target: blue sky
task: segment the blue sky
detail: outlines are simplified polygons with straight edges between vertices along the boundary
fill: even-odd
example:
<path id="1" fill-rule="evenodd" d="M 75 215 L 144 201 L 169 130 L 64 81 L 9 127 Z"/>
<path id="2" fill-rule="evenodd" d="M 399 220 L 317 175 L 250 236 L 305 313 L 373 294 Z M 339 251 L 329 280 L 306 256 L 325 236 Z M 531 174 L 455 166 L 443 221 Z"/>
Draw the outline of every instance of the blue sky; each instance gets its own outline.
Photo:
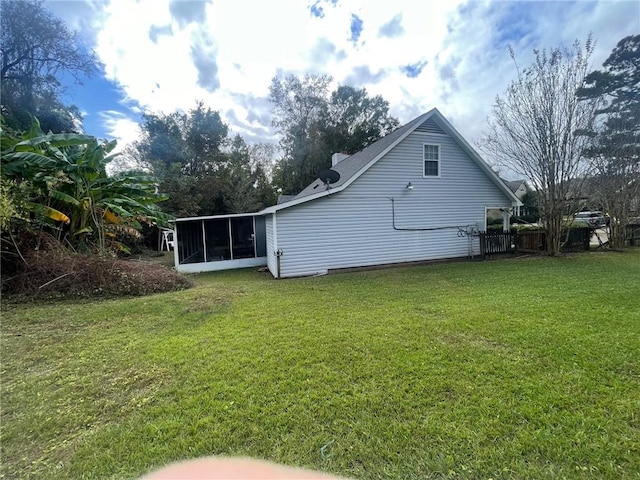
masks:
<path id="1" fill-rule="evenodd" d="M 583 42 L 591 32 L 598 43 L 591 63 L 597 69 L 622 37 L 640 32 L 640 3 L 636 1 L 541 1 L 529 2 L 370 0 L 131 0 L 45 0 L 45 6 L 79 32 L 86 47 L 94 50 L 102 63 L 101 72 L 80 85 L 69 84 L 68 98 L 83 111 L 85 132 L 104 138 L 116 138 L 121 147 L 137 137 L 142 112 L 167 112 L 190 109 L 198 99 L 221 114 L 233 133 L 239 133 L 249 142 L 278 142 L 278 138 L 271 125 L 271 108 L 267 92 L 274 74 L 326 73 L 332 75 L 335 83 L 367 88 L 369 94 L 380 94 L 391 103 L 391 112 L 403 123 L 436 106 L 472 144 L 481 136 L 496 95 L 502 92 L 516 73 L 507 48 L 511 44 L 521 66 L 530 63 L 533 50 L 572 44 L 577 39 Z"/>

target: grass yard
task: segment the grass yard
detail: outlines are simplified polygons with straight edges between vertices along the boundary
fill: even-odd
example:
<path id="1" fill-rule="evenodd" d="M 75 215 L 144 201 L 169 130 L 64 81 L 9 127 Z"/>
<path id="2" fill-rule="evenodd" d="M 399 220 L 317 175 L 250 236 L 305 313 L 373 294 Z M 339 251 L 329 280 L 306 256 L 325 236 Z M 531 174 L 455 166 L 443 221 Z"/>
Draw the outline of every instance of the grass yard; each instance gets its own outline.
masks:
<path id="1" fill-rule="evenodd" d="M 254 457 L 364 479 L 464 478 L 523 479 L 640 478 L 640 249 L 624 253 L 588 253 L 562 258 L 533 258 L 477 263 L 465 262 L 351 273 L 276 282 L 265 273 L 241 271 L 199 275 L 192 290 L 140 298 L 89 302 L 2 306 L 1 478 L 131 478 L 174 460 L 215 454 Z"/>

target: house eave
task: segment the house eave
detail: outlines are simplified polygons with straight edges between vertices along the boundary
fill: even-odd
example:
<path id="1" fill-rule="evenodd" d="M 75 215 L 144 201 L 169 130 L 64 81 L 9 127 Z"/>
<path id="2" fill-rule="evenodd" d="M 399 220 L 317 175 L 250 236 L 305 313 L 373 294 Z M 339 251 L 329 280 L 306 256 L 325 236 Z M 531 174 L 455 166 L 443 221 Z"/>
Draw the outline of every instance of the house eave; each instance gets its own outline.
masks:
<path id="1" fill-rule="evenodd" d="M 210 220 L 231 218 L 260 216 L 263 214 L 260 212 L 254 212 L 250 213 L 228 214 L 211 215 L 207 216 L 185 217 L 177 218 L 173 220 L 169 220 L 170 223 L 182 222 L 189 221 Z"/>

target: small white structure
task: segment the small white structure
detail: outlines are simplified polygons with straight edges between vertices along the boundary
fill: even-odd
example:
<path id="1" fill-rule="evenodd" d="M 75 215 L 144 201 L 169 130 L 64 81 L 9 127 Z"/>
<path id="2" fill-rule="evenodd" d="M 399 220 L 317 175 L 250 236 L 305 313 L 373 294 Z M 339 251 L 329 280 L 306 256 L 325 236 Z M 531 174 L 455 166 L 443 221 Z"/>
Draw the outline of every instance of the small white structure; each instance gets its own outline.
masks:
<path id="1" fill-rule="evenodd" d="M 262 215 L 254 213 L 195 217 L 175 219 L 174 234 L 174 259 L 176 270 L 187 273 L 232 269 L 266 265 L 266 243 L 265 220 Z"/>
<path id="2" fill-rule="evenodd" d="M 173 230 L 165 228 L 161 229 L 162 235 L 160 251 L 169 251 L 173 250 L 174 246 L 173 236 L 174 234 Z"/>

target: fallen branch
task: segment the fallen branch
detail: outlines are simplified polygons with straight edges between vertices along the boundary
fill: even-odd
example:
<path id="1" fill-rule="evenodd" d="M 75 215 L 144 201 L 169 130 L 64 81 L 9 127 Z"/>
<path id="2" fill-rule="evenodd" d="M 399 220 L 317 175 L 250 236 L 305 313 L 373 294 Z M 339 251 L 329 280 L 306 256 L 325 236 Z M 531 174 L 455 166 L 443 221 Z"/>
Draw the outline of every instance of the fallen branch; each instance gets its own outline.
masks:
<path id="1" fill-rule="evenodd" d="M 68 272 L 56 278 L 49 281 L 39 287 L 39 289 L 41 289 L 63 278 L 76 272 Z"/>

